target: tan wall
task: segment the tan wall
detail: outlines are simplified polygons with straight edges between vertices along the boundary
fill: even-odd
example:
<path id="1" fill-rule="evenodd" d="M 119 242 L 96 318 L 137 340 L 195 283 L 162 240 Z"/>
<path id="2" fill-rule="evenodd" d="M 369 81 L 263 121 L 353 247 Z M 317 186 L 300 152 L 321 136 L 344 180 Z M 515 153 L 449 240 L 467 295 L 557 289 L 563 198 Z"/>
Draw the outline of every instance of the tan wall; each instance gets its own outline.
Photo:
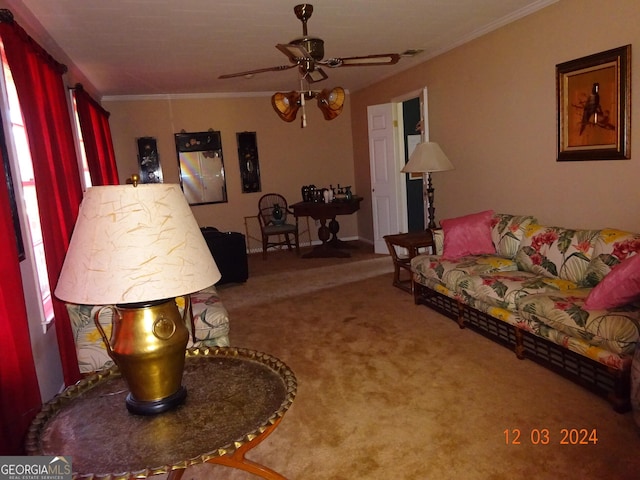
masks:
<path id="1" fill-rule="evenodd" d="M 301 200 L 301 186 L 311 184 L 321 186 L 354 184 L 350 110 L 347 105 L 341 116 L 328 123 L 313 101 L 307 108 L 308 127 L 304 129 L 300 128 L 300 111 L 296 121 L 289 123 L 282 121 L 272 109 L 269 96 L 257 96 L 241 98 L 199 97 L 136 99 L 112 99 L 101 102 L 111 114 L 110 123 L 121 182 L 138 170 L 137 161 L 136 138 L 144 136 L 156 137 L 158 144 L 158 151 L 165 183 L 179 183 L 178 165 L 173 134 L 181 131 L 194 132 L 212 129 L 221 131 L 228 197 L 228 203 L 193 206 L 193 212 L 201 226 L 214 226 L 221 230 L 245 232 L 244 217 L 256 215 L 258 201 L 262 194 L 272 192 L 282 193 L 291 204 Z M 256 131 L 257 137 L 262 186 L 262 193 L 242 193 L 236 138 L 236 132 Z M 357 221 L 355 216 L 340 218 L 341 237 L 357 237 Z M 250 236 L 256 236 L 259 231 L 255 219 L 250 221 Z M 311 220 L 312 239 L 317 240 L 317 230 Z M 251 240 L 253 249 L 257 246 L 256 240 Z"/>
<path id="2" fill-rule="evenodd" d="M 173 132 L 221 129 L 230 203 L 193 207 L 200 225 L 213 225 L 224 230 L 244 231 L 243 216 L 254 215 L 259 194 L 241 194 L 235 139 L 236 131 L 257 131 L 263 192 L 280 191 L 292 201 L 299 200 L 301 185 L 352 184 L 355 192 L 365 198 L 357 215 L 341 219 L 341 236 L 356 236 L 371 241 L 373 234 L 370 200 L 370 185 L 366 106 L 385 103 L 426 86 L 429 92 L 429 118 L 431 139 L 440 143 L 457 170 L 434 174 L 437 220 L 489 208 L 504 212 L 535 214 L 543 223 L 577 227 L 618 227 L 640 232 L 638 180 L 640 169 L 637 159 L 612 161 L 556 162 L 556 105 L 555 64 L 639 41 L 640 3 L 633 0 L 616 0 L 605 4 L 592 0 L 564 0 L 384 81 L 349 95 L 343 116 L 327 123 L 314 105 L 309 110 L 309 128 L 301 130 L 297 121 L 291 124 L 280 121 L 271 108 L 268 97 L 137 100 L 113 100 L 102 102 L 111 113 L 111 124 L 121 177 L 125 178 L 136 169 L 135 137 L 156 136 L 166 182 L 177 182 L 178 173 L 173 140 Z M 632 121 L 632 142 L 640 138 L 638 122 Z M 632 89 L 632 105 L 637 104 L 638 89 Z M 631 71 L 638 70 L 634 59 Z"/>
<path id="3" fill-rule="evenodd" d="M 640 89 L 632 88 L 632 156 L 630 160 L 606 161 L 556 162 L 556 105 L 555 64 L 633 43 L 632 78 L 638 78 L 640 67 L 637 61 L 640 44 L 640 3 L 635 0 L 617 0 L 606 2 L 591 0 L 563 0 L 558 3 L 373 86 L 351 94 L 356 182 L 359 192 L 370 190 L 366 106 L 390 102 L 393 98 L 427 86 L 431 140 L 439 142 L 457 170 L 434 174 L 436 218 L 440 219 L 490 208 L 503 212 L 536 214 L 541 222 L 564 226 L 600 228 L 608 225 L 640 232 L 640 161 L 640 124 L 637 120 Z M 359 217 L 360 236 L 372 238 L 371 209 L 363 209 Z"/>

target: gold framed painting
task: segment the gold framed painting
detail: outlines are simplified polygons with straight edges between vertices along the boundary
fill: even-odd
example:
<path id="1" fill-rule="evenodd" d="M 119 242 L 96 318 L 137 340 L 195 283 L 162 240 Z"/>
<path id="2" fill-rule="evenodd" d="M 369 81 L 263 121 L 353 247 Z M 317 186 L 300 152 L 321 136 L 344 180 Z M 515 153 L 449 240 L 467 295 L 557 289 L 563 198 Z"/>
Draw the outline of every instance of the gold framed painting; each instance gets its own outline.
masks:
<path id="1" fill-rule="evenodd" d="M 556 65 L 558 148 L 557 161 L 606 160 L 630 159 L 631 110 L 630 89 L 631 67 L 631 45 L 620 47 Z"/>

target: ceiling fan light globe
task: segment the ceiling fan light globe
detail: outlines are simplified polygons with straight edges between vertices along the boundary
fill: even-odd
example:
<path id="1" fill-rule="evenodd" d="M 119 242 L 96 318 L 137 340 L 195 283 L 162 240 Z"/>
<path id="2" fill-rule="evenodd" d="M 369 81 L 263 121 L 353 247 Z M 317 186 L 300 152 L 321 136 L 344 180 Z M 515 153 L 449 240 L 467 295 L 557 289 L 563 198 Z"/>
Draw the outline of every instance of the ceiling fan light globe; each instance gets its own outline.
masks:
<path id="1" fill-rule="evenodd" d="M 271 98 L 273 108 L 281 119 L 287 122 L 291 122 L 296 119 L 297 112 L 300 106 L 300 93 L 293 91 L 287 93 L 277 92 Z"/>
<path id="2" fill-rule="evenodd" d="M 342 113 L 345 99 L 345 90 L 341 87 L 336 87 L 331 90 L 325 89 L 320 92 L 317 96 L 318 106 L 322 112 L 326 120 L 332 120 Z"/>

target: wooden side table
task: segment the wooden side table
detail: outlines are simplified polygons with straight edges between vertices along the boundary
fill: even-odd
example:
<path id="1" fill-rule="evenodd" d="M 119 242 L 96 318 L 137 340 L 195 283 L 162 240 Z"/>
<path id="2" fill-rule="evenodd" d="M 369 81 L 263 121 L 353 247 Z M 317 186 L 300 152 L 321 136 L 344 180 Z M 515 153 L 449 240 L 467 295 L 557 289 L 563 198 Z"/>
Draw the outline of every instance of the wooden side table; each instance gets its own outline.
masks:
<path id="1" fill-rule="evenodd" d="M 421 253 L 421 249 L 433 249 L 433 238 L 430 229 L 423 232 L 406 233 L 383 236 L 394 264 L 394 272 L 393 285 L 412 294 L 412 282 L 411 259 Z M 405 271 L 409 273 L 409 278 L 401 278 L 401 271 Z M 405 252 L 398 251 L 401 249 L 407 250 Z"/>
<path id="2" fill-rule="evenodd" d="M 190 465 L 208 462 L 243 470 L 268 480 L 287 480 L 283 476 L 267 467 L 245 458 L 245 454 L 273 432 L 292 403 L 296 393 L 296 380 L 294 374 L 283 362 L 269 355 L 251 350 L 221 347 L 216 349 L 192 349 L 187 351 L 183 381 L 188 393 L 185 403 L 173 410 L 154 416 L 140 416 L 129 414 L 124 405 L 123 397 L 128 391 L 117 367 L 101 371 L 71 386 L 44 406 L 31 425 L 26 442 L 28 455 L 59 455 L 72 457 L 73 478 L 110 480 L 147 477 L 167 473 L 170 480 L 179 480 Z"/>

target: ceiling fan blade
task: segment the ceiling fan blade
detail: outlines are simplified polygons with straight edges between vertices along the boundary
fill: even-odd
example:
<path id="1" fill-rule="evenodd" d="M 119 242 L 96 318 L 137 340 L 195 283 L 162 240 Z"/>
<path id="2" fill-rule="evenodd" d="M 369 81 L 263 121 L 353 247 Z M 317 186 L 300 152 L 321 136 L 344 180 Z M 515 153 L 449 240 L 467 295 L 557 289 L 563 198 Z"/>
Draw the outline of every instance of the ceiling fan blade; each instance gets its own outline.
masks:
<path id="1" fill-rule="evenodd" d="M 322 81 L 328 78 L 328 76 L 323 69 L 319 68 L 315 68 L 313 71 L 309 71 L 305 72 L 303 76 L 305 80 L 309 83 L 313 83 L 317 82 Z"/>
<path id="2" fill-rule="evenodd" d="M 364 66 L 387 65 L 392 65 L 397 63 L 400 58 L 400 54 L 380 54 L 376 55 L 360 56 L 355 57 L 333 58 L 327 59 L 326 61 L 318 62 L 331 68 L 335 68 L 345 66 Z"/>
<path id="3" fill-rule="evenodd" d="M 313 57 L 309 53 L 304 46 L 296 44 L 291 43 L 289 44 L 279 44 L 275 46 L 289 58 L 292 63 L 298 63 L 302 59 L 309 59 L 313 60 Z"/>
<path id="4" fill-rule="evenodd" d="M 277 66 L 241 72 L 230 74 L 222 75 L 217 78 L 221 79 L 225 79 L 238 77 L 251 75 L 273 71 L 281 71 L 289 69 L 294 67 L 297 65 L 280 65 L 282 66 Z"/>

